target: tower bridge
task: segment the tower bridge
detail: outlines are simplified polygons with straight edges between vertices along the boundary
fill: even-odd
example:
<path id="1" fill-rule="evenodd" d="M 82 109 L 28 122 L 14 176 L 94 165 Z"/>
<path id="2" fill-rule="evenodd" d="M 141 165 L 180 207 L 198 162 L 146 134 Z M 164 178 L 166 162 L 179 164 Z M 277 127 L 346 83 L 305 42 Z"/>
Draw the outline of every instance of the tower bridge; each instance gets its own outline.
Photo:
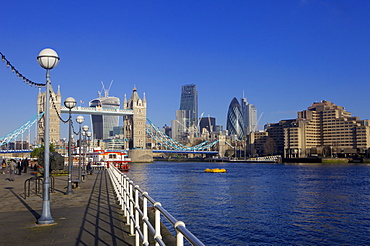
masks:
<path id="1" fill-rule="evenodd" d="M 225 140 L 223 136 L 213 142 L 205 141 L 194 146 L 187 146 L 178 142 L 165 134 L 152 123 L 146 116 L 146 98 L 141 99 L 138 94 L 135 87 L 130 99 L 124 99 L 123 108 L 107 108 L 99 105 L 94 107 L 84 107 L 78 106 L 70 109 L 61 105 L 61 99 L 60 88 L 57 93 L 51 92 L 52 101 L 50 118 L 51 126 L 50 142 L 55 143 L 59 142 L 60 136 L 60 121 L 59 117 L 60 113 L 95 115 L 122 116 L 124 121 L 124 133 L 125 149 L 129 149 L 129 154 L 133 161 L 142 162 L 153 161 L 152 153 L 175 153 L 198 154 L 213 154 L 224 153 Z M 38 98 L 38 110 L 39 114 L 23 125 L 4 137 L 0 137 L 0 146 L 4 145 L 12 141 L 16 140 L 18 136 L 22 134 L 33 125 L 38 125 L 38 144 L 43 136 L 44 129 L 43 124 L 44 101 L 45 103 L 44 93 L 39 93 Z M 146 149 L 146 139 L 148 135 L 157 145 L 162 147 L 159 149 Z M 216 143 L 218 148 L 215 151 Z"/>

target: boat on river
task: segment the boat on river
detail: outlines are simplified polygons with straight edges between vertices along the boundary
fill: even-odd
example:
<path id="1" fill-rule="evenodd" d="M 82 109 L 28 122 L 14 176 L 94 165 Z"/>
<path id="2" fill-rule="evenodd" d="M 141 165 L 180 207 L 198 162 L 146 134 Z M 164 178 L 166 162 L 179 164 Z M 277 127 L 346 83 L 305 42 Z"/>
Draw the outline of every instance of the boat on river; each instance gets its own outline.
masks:
<path id="1" fill-rule="evenodd" d="M 225 173 L 226 171 L 226 169 L 222 168 L 223 169 L 218 168 L 210 169 L 208 168 L 204 170 L 204 172 L 211 173 Z"/>
<path id="2" fill-rule="evenodd" d="M 121 171 L 128 171 L 130 168 L 130 164 L 131 160 L 128 156 L 127 151 L 123 150 L 106 150 L 98 149 L 93 151 L 93 152 L 88 154 L 91 164 L 92 168 L 109 168 L 111 164 L 112 165 L 116 167 Z"/>

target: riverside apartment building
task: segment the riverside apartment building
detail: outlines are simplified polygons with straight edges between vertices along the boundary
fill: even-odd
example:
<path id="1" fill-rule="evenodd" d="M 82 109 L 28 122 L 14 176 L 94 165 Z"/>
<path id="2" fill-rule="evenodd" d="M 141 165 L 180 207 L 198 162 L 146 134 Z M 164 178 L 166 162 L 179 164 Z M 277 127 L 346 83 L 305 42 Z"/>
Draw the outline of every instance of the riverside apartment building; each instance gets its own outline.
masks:
<path id="1" fill-rule="evenodd" d="M 314 103 L 306 110 L 298 112 L 298 118 L 291 120 L 283 120 L 278 123 L 270 124 L 265 128 L 266 134 L 260 134 L 251 138 L 250 137 L 251 153 L 263 153 L 264 143 L 270 138 L 275 143 L 276 153 L 280 153 L 286 158 L 295 158 L 313 156 L 345 156 L 368 153 L 370 146 L 370 120 L 361 120 L 357 117 L 354 117 L 342 107 L 324 99 L 323 101 Z"/>

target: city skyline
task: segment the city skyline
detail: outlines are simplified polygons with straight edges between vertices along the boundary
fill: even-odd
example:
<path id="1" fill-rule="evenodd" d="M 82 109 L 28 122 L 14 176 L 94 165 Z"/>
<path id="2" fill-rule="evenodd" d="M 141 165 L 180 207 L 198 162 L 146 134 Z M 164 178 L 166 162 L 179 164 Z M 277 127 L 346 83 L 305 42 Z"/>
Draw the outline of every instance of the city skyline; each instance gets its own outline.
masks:
<path id="1" fill-rule="evenodd" d="M 50 47 L 56 50 L 61 59 L 59 65 L 51 71 L 51 79 L 54 91 L 61 85 L 62 102 L 71 95 L 82 106 L 88 106 L 87 102 L 97 97 L 101 82 L 114 81 L 110 94 L 121 99 L 136 86 L 140 95 L 145 93 L 148 103 L 147 116 L 159 127 L 170 125 L 179 104 L 179 88 L 185 84 L 196 84 L 199 95 L 199 114 L 217 118 L 217 124 L 225 126 L 228 106 L 233 97 L 246 98 L 258 108 L 258 117 L 264 112 L 259 125 L 278 122 L 283 119 L 295 118 L 297 113 L 311 103 L 326 100 L 343 106 L 355 116 L 364 119 L 370 119 L 369 102 L 367 92 L 370 88 L 370 48 L 370 35 L 368 31 L 370 6 L 368 2 L 299 0 L 286 2 L 254 1 L 213 2 L 205 1 L 142 3 L 123 1 L 118 3 L 94 2 L 62 2 L 53 4 L 45 1 L 34 2 L 22 1 L 2 3 L 3 24 L 0 29 L 2 36 L 0 50 L 18 71 L 30 80 L 45 83 L 45 71 L 37 64 L 36 57 L 43 48 Z M 37 88 L 26 85 L 1 62 L 0 67 L 0 80 L 3 90 L 0 103 L 12 106 L 2 107 L 1 137 L 23 124 L 37 113 Z M 61 124 L 62 131 L 68 126 Z M 68 20 L 63 16 L 68 12 Z M 51 23 L 44 23 L 47 18 Z"/>

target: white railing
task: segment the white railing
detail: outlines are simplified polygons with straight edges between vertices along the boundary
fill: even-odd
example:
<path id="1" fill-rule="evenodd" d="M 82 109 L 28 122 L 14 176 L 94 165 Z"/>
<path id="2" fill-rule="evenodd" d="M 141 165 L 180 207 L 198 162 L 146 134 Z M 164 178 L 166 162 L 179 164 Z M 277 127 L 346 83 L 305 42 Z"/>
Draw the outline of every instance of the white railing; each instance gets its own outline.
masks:
<path id="1" fill-rule="evenodd" d="M 184 222 L 176 220 L 167 210 L 163 208 L 159 202 L 154 201 L 147 193 L 140 189 L 138 185 L 136 185 L 125 175 L 115 167 L 111 165 L 107 170 L 111 179 L 117 198 L 126 218 L 127 225 L 130 225 L 130 234 L 135 236 L 135 246 L 144 245 L 149 245 L 149 238 L 148 231 L 152 234 L 157 245 L 165 245 L 162 239 L 161 230 L 161 215 L 163 215 L 173 226 L 176 233 L 176 246 L 184 246 L 184 238 L 193 245 L 205 245 L 187 229 Z M 148 215 L 148 201 L 154 206 L 154 226 L 150 223 Z M 142 229 L 140 225 L 140 224 L 142 224 Z"/>

